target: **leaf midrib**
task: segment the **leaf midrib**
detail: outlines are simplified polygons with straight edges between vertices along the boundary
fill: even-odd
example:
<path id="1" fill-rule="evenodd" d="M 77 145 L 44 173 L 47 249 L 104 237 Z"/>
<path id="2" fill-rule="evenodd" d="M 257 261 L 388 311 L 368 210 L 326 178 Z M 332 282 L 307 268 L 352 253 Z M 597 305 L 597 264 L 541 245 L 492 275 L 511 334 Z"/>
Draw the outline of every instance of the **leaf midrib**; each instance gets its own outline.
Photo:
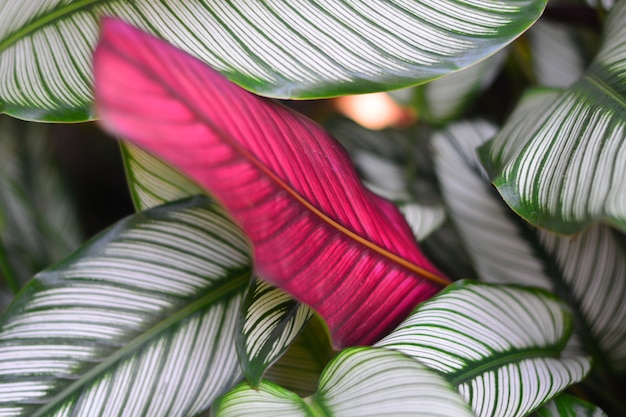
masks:
<path id="1" fill-rule="evenodd" d="M 515 350 L 504 352 L 494 355 L 493 354 L 486 358 L 476 362 L 472 362 L 467 370 L 462 370 L 452 373 L 443 374 L 453 386 L 458 386 L 469 381 L 480 375 L 492 370 L 496 370 L 506 365 L 523 362 L 523 360 L 541 358 L 559 358 L 558 349 L 551 346 L 541 348 L 532 348 Z"/>
<path id="2" fill-rule="evenodd" d="M 277 175 L 251 152 L 233 139 L 204 114 L 202 110 L 193 105 L 183 96 L 167 84 L 158 76 L 134 57 L 109 44 L 105 46 L 110 48 L 111 52 L 137 68 L 147 77 L 153 80 L 179 102 L 188 108 L 198 120 L 205 124 L 223 141 L 263 174 L 267 176 L 276 186 L 284 191 L 299 204 L 319 218 L 325 224 L 333 228 L 368 249 L 376 253 L 389 261 L 401 266 L 421 278 L 443 287 L 448 285 L 452 282 L 447 278 L 430 271 L 387 249 L 349 229 L 319 209 L 302 196 L 299 192 Z"/>
<path id="3" fill-rule="evenodd" d="M 81 0 L 69 4 L 62 8 L 56 9 L 49 13 L 45 13 L 36 19 L 29 22 L 0 42 L 0 52 L 1 52 L 19 41 L 35 32 L 37 30 L 50 24 L 55 21 L 60 19 L 84 7 L 87 7 L 93 4 L 102 2 L 103 0 Z"/>
<path id="4" fill-rule="evenodd" d="M 622 97 L 618 93 L 614 91 L 614 89 L 603 80 L 592 73 L 588 73 L 585 77 L 593 86 L 597 88 L 607 96 L 619 104 L 626 109 L 626 98 Z"/>
<path id="5" fill-rule="evenodd" d="M 230 279 L 225 283 L 210 291 L 205 295 L 169 316 L 152 327 L 127 344 L 122 348 L 115 352 L 88 372 L 81 376 L 74 382 L 58 393 L 42 407 L 30 416 L 33 417 L 45 417 L 50 411 L 54 411 L 60 405 L 87 384 L 93 380 L 99 375 L 107 371 L 116 363 L 134 351 L 138 350 L 141 346 L 176 324 L 205 307 L 222 298 L 240 289 L 247 289 L 249 278 L 249 270 L 235 277 Z"/>

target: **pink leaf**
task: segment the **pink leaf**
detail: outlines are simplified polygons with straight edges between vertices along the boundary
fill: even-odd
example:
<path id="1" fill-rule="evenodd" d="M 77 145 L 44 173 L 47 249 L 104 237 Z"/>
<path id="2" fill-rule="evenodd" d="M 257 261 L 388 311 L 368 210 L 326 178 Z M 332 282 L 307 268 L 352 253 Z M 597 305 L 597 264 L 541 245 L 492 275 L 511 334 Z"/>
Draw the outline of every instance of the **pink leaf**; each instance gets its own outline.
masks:
<path id="1" fill-rule="evenodd" d="M 275 102 L 255 96 L 230 82 L 198 60 L 171 46 L 120 21 L 105 19 L 95 57 L 96 108 L 106 128 L 162 158 L 181 170 L 216 196 L 249 236 L 253 244 L 256 270 L 259 275 L 315 309 L 327 322 L 335 347 L 373 343 L 397 325 L 417 303 L 430 297 L 448 282 L 421 253 L 410 229 L 396 207 L 364 188 L 343 148 L 317 124 Z"/>

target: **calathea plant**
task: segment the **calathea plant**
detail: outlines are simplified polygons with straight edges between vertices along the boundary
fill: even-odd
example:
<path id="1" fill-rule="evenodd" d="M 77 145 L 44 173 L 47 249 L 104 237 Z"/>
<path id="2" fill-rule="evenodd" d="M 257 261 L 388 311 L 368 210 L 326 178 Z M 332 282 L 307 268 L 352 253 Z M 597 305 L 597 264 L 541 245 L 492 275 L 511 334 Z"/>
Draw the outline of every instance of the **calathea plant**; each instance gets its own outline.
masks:
<path id="1" fill-rule="evenodd" d="M 247 415 L 324 416 L 537 416 L 604 415 L 589 399 L 618 414 L 625 408 L 612 392 L 626 368 L 626 254 L 624 248 L 625 109 L 626 1 L 617 2 L 606 17 L 601 45 L 588 69 L 572 64 L 568 84 L 528 90 L 501 128 L 485 119 L 458 120 L 469 102 L 488 86 L 505 62 L 517 76 L 523 69 L 541 84 L 552 75 L 541 60 L 523 62 L 524 52 L 548 49 L 545 35 L 566 37 L 574 28 L 536 24 L 525 38 L 503 49 L 538 20 L 546 5 L 544 1 L 225 2 L 121 1 L 0 3 L 0 105 L 6 114 L 35 122 L 75 122 L 95 119 L 120 142 L 130 191 L 137 211 L 22 285 L 15 271 L 30 271 L 23 247 L 37 255 L 38 247 L 20 239 L 36 231 L 63 229 L 56 217 L 43 217 L 34 225 L 19 214 L 48 209 L 32 202 L 16 151 L 15 122 L 4 118 L 2 190 L 2 276 L 17 293 L 0 319 L 0 416 L 243 416 Z M 320 125 L 268 98 L 320 98 L 417 86 L 393 95 L 423 115 L 415 131 L 402 131 L 393 138 L 340 121 L 328 126 L 346 146 L 348 152 Z M 58 234 L 42 232 L 40 240 L 54 241 Z M 427 137 L 425 148 L 414 137 Z"/>

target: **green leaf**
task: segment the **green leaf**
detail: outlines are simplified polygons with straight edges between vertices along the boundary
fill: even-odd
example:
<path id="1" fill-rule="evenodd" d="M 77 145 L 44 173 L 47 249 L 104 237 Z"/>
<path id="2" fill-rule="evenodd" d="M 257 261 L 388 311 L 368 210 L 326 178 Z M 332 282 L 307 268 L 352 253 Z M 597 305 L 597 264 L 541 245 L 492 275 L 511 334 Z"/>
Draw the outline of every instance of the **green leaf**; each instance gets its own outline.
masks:
<path id="1" fill-rule="evenodd" d="M 236 341 L 237 349 L 244 374 L 253 385 L 257 385 L 266 369 L 284 353 L 312 314 L 308 307 L 297 302 L 281 290 L 273 288 L 261 281 L 252 279 L 237 322 Z M 192 181 L 165 163 L 137 147 L 125 143 L 121 144 L 129 187 L 137 210 L 142 210 L 190 195 L 200 194 L 204 191 Z"/>
<path id="2" fill-rule="evenodd" d="M 607 415 L 598 407 L 592 404 L 590 404 L 580 399 L 566 394 L 562 394 L 557 397 L 533 414 L 532 417 L 607 417 Z"/>
<path id="3" fill-rule="evenodd" d="M 492 84 L 503 65 L 507 55 L 506 51 L 502 51 L 469 67 L 424 85 L 415 88 L 413 100 L 419 115 L 420 119 L 434 125 L 442 125 L 452 120 L 462 114 L 478 95 Z"/>
<path id="4" fill-rule="evenodd" d="M 157 35 L 201 59 L 240 85 L 259 94 L 282 98 L 316 98 L 393 89 L 425 82 L 467 66 L 496 52 L 525 31 L 542 13 L 546 0 L 519 0 L 503 2 L 494 0 L 444 1 L 413 0 L 401 2 L 388 0 L 343 2 L 247 2 L 237 1 L 205 2 L 197 1 L 171 2 L 152 0 L 77 0 L 61 2 L 0 0 L 0 110 L 19 118 L 50 121 L 79 121 L 93 118 L 91 54 L 96 42 L 99 18 L 104 15 L 117 16 Z"/>
<path id="5" fill-rule="evenodd" d="M 532 54 L 532 65 L 538 84 L 544 86 L 565 88 L 575 83 L 584 73 L 586 65 L 582 39 L 581 29 L 573 26 L 546 20 L 540 20 L 527 32 Z"/>
<path id="6" fill-rule="evenodd" d="M 81 240 L 75 207 L 54 160 L 48 130 L 45 126 L 22 123 L 7 117 L 0 117 L 0 281 L 4 281 L 16 293 L 35 273 L 68 255 L 78 246 Z"/>
<path id="7" fill-rule="evenodd" d="M 571 332 L 572 318 L 566 307 L 553 296 L 539 290 L 474 283 L 461 281 L 451 285 L 436 297 L 419 305 L 413 314 L 394 331 L 375 345 L 403 352 L 440 373 L 456 387 L 478 416 L 498 416 L 507 417 L 524 416 L 572 384 L 581 380 L 590 368 L 589 358 L 582 356 L 570 356 L 562 352 Z"/>
<path id="8" fill-rule="evenodd" d="M 498 135 L 481 150 L 483 160 L 493 178 L 493 182 L 504 199 L 516 213 L 534 225 L 565 234 L 579 232 L 594 222 L 603 221 L 626 230 L 626 100 L 626 24 L 626 0 L 615 5 L 607 19 L 603 46 L 583 78 L 565 91 L 536 91 L 526 95 Z"/>
<path id="9" fill-rule="evenodd" d="M 131 144 L 124 142 L 120 142 L 127 180 L 133 202 L 137 211 L 141 211 L 183 198 L 206 193 L 205 191 L 191 180 L 170 166 L 143 150 Z"/>
<path id="10" fill-rule="evenodd" d="M 200 197 L 143 212 L 122 221 L 58 265 L 41 273 L 25 287 L 0 320 L 0 413 L 4 416 L 23 416 L 36 417 L 56 415 L 114 416 L 121 415 L 180 416 L 193 415 L 207 408 L 215 397 L 232 387 L 241 377 L 234 344 L 236 319 L 251 275 L 247 241 L 219 208 L 205 198 Z"/>
<path id="11" fill-rule="evenodd" d="M 310 397 L 304 399 L 272 383 L 264 382 L 257 391 L 246 384 L 239 385 L 216 404 L 215 416 L 224 417 L 249 415 L 274 417 L 281 416 L 297 417 L 382 416 L 394 417 L 423 415 L 449 417 L 463 416 L 471 417 L 472 414 L 454 388 L 439 375 L 421 364 L 397 352 L 381 349 L 360 347 L 344 350 L 331 362 L 321 377 L 319 391 Z"/>
<path id="12" fill-rule="evenodd" d="M 317 390 L 319 378 L 324 369 L 337 352 L 332 349 L 328 331 L 322 319 L 314 315 L 302 332 L 281 358 L 268 369 L 264 377 L 268 381 L 292 391 L 301 396 L 307 396 L 312 394 Z"/>
<path id="13" fill-rule="evenodd" d="M 576 332 L 588 353 L 594 356 L 594 364 L 612 372 L 623 372 L 626 368 L 626 308 L 623 302 L 626 297 L 626 243 L 623 236 L 606 226 L 596 224 L 574 238 L 559 236 L 549 232 L 532 228 L 512 213 L 490 186 L 475 151 L 496 129 L 484 121 L 457 123 L 438 133 L 433 142 L 436 153 L 436 162 L 444 195 L 451 214 L 473 259 L 480 278 L 487 282 L 510 283 L 544 288 L 558 294 L 568 302 L 576 318 Z"/>
<path id="14" fill-rule="evenodd" d="M 253 283 L 246 297 L 238 325 L 237 336 L 237 347 L 242 369 L 249 383 L 254 387 L 258 386 L 265 372 L 287 349 L 293 342 L 312 316 L 313 312 L 308 306 L 298 302 L 285 292 L 257 278 Z"/>

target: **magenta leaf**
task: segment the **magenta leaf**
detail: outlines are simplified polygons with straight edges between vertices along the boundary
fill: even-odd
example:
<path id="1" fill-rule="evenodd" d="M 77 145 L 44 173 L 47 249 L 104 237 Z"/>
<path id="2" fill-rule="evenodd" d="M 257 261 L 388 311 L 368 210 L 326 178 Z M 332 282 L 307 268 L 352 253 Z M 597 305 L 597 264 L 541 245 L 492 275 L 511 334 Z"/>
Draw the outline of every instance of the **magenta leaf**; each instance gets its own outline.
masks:
<path id="1" fill-rule="evenodd" d="M 416 304 L 432 296 L 449 281 L 421 254 L 410 229 L 395 206 L 364 188 L 343 148 L 317 124 L 275 102 L 255 96 L 228 81 L 203 63 L 166 43 L 117 20 L 105 19 L 95 57 L 96 109 L 106 128 L 172 164 L 204 187 L 219 200 L 248 235 L 253 245 L 256 273 L 315 309 L 326 320 L 335 347 L 371 344 L 383 336 L 402 320 Z"/>

